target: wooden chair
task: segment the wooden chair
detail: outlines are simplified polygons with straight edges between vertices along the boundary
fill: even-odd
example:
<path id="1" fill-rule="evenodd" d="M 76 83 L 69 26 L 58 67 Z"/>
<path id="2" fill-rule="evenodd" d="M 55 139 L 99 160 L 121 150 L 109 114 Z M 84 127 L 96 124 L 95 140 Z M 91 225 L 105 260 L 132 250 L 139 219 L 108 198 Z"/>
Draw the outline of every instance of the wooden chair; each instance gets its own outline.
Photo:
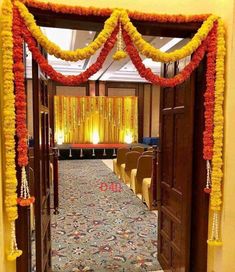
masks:
<path id="1" fill-rule="evenodd" d="M 141 194 L 142 196 L 142 187 L 143 179 L 146 178 L 151 178 L 152 174 L 152 164 L 153 156 L 149 155 L 143 155 L 139 157 L 137 167 L 136 173 L 135 171 L 132 171 L 131 176 L 131 183 L 130 185 L 135 194 Z"/>
<path id="2" fill-rule="evenodd" d="M 121 164 L 125 163 L 125 158 L 126 158 L 125 156 L 128 151 L 129 153 L 129 149 L 124 147 L 125 148 L 119 148 L 117 151 L 117 158 L 115 159 L 113 159 L 113 171 L 120 179 L 121 173 Z"/>
<path id="3" fill-rule="evenodd" d="M 126 163 L 121 165 L 121 177 L 123 181 L 127 184 L 130 184 L 131 174 L 132 169 L 136 169 L 137 167 L 138 160 L 141 155 L 141 153 L 136 151 L 131 151 L 127 153 L 126 154 Z"/>
<path id="4" fill-rule="evenodd" d="M 145 151 L 144 147 L 138 146 L 134 146 L 131 148 L 132 151 L 136 151 L 142 153 Z"/>

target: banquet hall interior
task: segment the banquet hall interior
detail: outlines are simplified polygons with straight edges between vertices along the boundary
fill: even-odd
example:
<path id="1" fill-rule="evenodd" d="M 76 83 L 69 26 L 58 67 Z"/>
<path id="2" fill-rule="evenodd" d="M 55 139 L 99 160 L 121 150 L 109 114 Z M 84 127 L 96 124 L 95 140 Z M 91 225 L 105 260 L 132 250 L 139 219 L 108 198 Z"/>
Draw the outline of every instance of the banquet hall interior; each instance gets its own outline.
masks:
<path id="1" fill-rule="evenodd" d="M 31 51 L 26 46 L 27 108 L 27 122 L 29 135 L 30 173 L 30 182 L 33 196 L 37 190 L 34 178 L 34 142 L 35 122 L 39 122 L 41 126 L 48 121 L 48 127 L 41 137 L 40 142 L 48 140 L 49 146 L 49 180 L 44 189 L 51 191 L 50 201 L 54 211 L 51 219 L 52 263 L 53 271 L 73 271 L 72 268 L 77 267 L 83 271 L 161 271 L 161 267 L 157 259 L 157 214 L 156 177 L 156 166 L 160 140 L 159 135 L 160 87 L 148 82 L 140 76 L 134 65 L 128 57 L 117 62 L 112 59 L 116 47 L 109 54 L 101 70 L 90 77 L 88 81 L 77 86 L 70 86 L 45 78 L 39 84 L 35 79 L 35 75 L 40 73 L 36 63 L 32 59 Z M 69 50 L 83 47 L 92 42 L 98 33 L 94 31 L 77 30 L 43 27 L 43 33 L 62 48 Z M 51 55 L 47 55 L 48 60 L 55 70 L 66 75 L 83 72 L 95 62 L 100 51 L 88 59 L 76 62 L 71 62 L 60 60 Z M 186 43 L 189 39 L 155 36 L 143 36 L 151 44 L 165 52 L 181 46 Z M 35 104 L 39 102 L 34 97 L 37 83 L 41 91 L 39 98 L 42 108 L 46 109 L 46 119 L 35 120 Z M 37 210 L 31 206 L 31 225 L 32 255 L 36 254 L 35 233 L 37 226 Z M 144 64 L 160 76 L 162 69 L 161 63 L 142 57 Z M 36 261 L 33 255 L 32 262 L 32 269 L 36 272 Z M 49 131 L 49 139 L 45 136 Z M 186 61 L 180 65 L 186 65 Z"/>

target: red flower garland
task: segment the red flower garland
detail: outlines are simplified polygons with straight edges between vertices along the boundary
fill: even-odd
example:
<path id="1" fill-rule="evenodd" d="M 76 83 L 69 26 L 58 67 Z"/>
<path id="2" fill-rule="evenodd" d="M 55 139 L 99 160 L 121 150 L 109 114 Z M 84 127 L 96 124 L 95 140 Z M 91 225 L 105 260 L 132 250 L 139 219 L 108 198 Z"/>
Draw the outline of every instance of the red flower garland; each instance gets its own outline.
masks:
<path id="1" fill-rule="evenodd" d="M 13 67 L 14 71 L 15 83 L 15 95 L 16 103 L 15 101 L 16 111 L 16 131 L 18 138 L 18 145 L 17 149 L 18 153 L 18 163 L 20 167 L 28 165 L 27 144 L 27 137 L 28 133 L 26 125 L 26 99 L 24 81 L 24 75 L 23 52 L 23 40 L 21 34 L 21 29 L 19 21 L 16 15 L 17 11 L 18 10 L 14 9 L 13 14 L 14 18 L 13 29 L 14 49 L 13 47 L 14 61 L 14 65 Z"/>
<path id="2" fill-rule="evenodd" d="M 28 164 L 28 149 L 27 140 L 28 132 L 26 124 L 26 100 L 25 89 L 24 74 L 23 51 L 23 39 L 21 33 L 21 23 L 18 19 L 18 13 L 17 9 L 13 9 L 13 55 L 14 65 L 13 65 L 15 84 L 15 96 L 16 118 L 16 134 L 18 138 L 17 146 L 18 156 L 17 158 L 18 164 L 22 169 L 21 175 L 21 192 L 20 196 L 17 200 L 17 203 L 22 206 L 27 206 L 34 202 L 34 197 L 30 197 L 25 168 Z"/>
<path id="3" fill-rule="evenodd" d="M 205 119 L 205 129 L 203 135 L 203 141 L 204 145 L 203 154 L 203 158 L 206 160 L 211 160 L 213 155 L 213 127 L 214 129 L 213 120 L 214 113 L 215 87 L 215 80 L 216 64 L 216 60 L 217 30 L 217 24 L 216 22 L 210 34 L 208 45 L 207 61 L 206 82 L 207 87 L 204 95 L 205 101 L 204 103 L 205 109 L 204 115 Z"/>
<path id="4" fill-rule="evenodd" d="M 126 46 L 126 50 L 128 53 L 132 61 L 139 73 L 141 77 L 142 77 L 154 84 L 157 84 L 163 87 L 173 87 L 177 85 L 182 83 L 189 78 L 191 74 L 198 66 L 200 62 L 203 58 L 205 54 L 207 46 L 208 38 L 208 37 L 205 39 L 195 52 L 190 63 L 184 67 L 184 69 L 178 74 L 172 78 L 164 78 L 154 74 L 151 70 L 150 68 L 146 68 L 146 67 L 143 63 L 137 50 L 133 44 L 131 39 L 125 30 L 123 30 L 123 36 Z"/>
<path id="5" fill-rule="evenodd" d="M 206 185 L 203 192 L 210 194 L 211 192 L 211 166 L 210 161 L 212 160 L 213 152 L 213 147 L 214 143 L 213 140 L 214 118 L 214 114 L 215 92 L 215 85 L 216 63 L 217 39 L 217 23 L 215 23 L 210 35 L 208 45 L 207 61 L 206 82 L 207 87 L 204 96 L 205 101 L 204 102 L 205 110 L 204 114 L 205 122 L 205 128 L 203 134 L 203 157 L 206 161 L 207 174 Z"/>
<path id="6" fill-rule="evenodd" d="M 109 8 L 84 7 L 75 6 L 63 4 L 54 3 L 50 2 L 43 2 L 32 0 L 25 0 L 21 2 L 23 2 L 29 7 L 33 7 L 42 10 L 50 10 L 57 13 L 70 14 L 84 15 L 86 16 L 90 15 L 95 16 L 100 16 L 107 17 L 111 15 L 113 9 Z M 136 11 L 127 11 L 130 18 L 135 20 L 144 21 L 164 23 L 169 22 L 173 23 L 177 23 L 202 22 L 208 18 L 209 14 L 193 15 L 187 15 L 189 16 L 181 15 L 173 15 L 163 14 L 147 13 Z"/>
<path id="7" fill-rule="evenodd" d="M 107 56 L 114 46 L 117 38 L 118 28 L 115 29 L 108 40 L 105 43 L 95 63 L 90 66 L 87 70 L 76 76 L 72 75 L 66 76 L 54 70 L 54 69 L 48 62 L 41 53 L 36 44 L 36 42 L 27 28 L 22 21 L 21 29 L 25 42 L 27 43 L 30 50 L 34 59 L 39 65 L 42 71 L 48 75 L 51 79 L 64 84 L 65 85 L 77 85 L 81 83 L 86 82 L 89 78 L 91 76 L 101 69 L 105 60 Z"/>

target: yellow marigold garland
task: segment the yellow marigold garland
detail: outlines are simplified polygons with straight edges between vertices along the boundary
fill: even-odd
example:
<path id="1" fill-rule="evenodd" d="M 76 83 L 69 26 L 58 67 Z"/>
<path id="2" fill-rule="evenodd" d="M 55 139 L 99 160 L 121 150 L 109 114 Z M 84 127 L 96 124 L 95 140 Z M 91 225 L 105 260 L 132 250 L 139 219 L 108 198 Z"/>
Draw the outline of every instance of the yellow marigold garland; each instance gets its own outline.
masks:
<path id="1" fill-rule="evenodd" d="M 166 62 L 164 63 L 177 61 L 190 55 L 198 48 L 204 39 L 205 39 L 212 28 L 214 23 L 218 18 L 219 16 L 211 15 L 204 21 L 202 25 L 192 39 L 184 46 L 180 49 L 168 53 L 166 52 L 162 52 L 161 50 L 154 47 L 143 39 L 141 34 L 137 30 L 131 22 L 126 11 L 122 10 L 120 21 L 121 21 L 123 29 L 128 33 L 132 40 L 135 45 L 141 54 L 155 61 Z"/>
<path id="2" fill-rule="evenodd" d="M 57 45 L 51 41 L 42 33 L 41 29 L 37 25 L 32 14 L 28 10 L 26 6 L 22 3 L 16 0 L 15 5 L 18 9 L 22 18 L 23 18 L 26 25 L 34 37 L 38 42 L 49 54 L 61 59 L 68 61 L 76 61 L 89 58 L 91 56 L 104 44 L 111 35 L 118 23 L 118 19 L 120 15 L 120 10 L 117 9 L 113 11 L 111 15 L 105 22 L 103 30 L 99 34 L 95 40 L 90 43 L 87 47 L 77 49 L 74 51 L 67 50 L 63 50 Z"/>
<path id="3" fill-rule="evenodd" d="M 13 45 L 12 22 L 12 5 L 11 0 L 5 0 L 2 7 L 2 22 L 3 28 L 1 34 L 2 41 L 3 61 L 3 107 L 3 130 L 4 142 L 5 164 L 4 173 L 5 185 L 5 204 L 6 214 L 11 226 L 11 244 L 9 249 L 7 249 L 7 256 L 8 260 L 14 260 L 22 254 L 22 250 L 18 250 L 16 242 L 15 233 L 15 221 L 18 217 L 17 212 L 17 201 L 16 203 L 17 196 L 16 191 L 17 183 L 15 165 L 15 138 L 14 140 L 15 132 L 15 111 L 14 102 L 15 98 L 14 93 L 14 85 L 13 62 Z"/>
<path id="4" fill-rule="evenodd" d="M 222 201 L 222 190 L 221 192 L 223 174 L 222 170 L 223 162 L 222 155 L 223 149 L 223 141 L 224 119 L 223 107 L 224 95 L 224 87 L 225 83 L 224 76 L 224 69 L 225 47 L 225 40 L 224 38 L 225 32 L 223 23 L 221 19 L 218 19 L 217 49 L 216 60 L 216 71 L 215 94 L 214 122 L 214 129 L 213 136 L 214 142 L 212 162 L 212 173 L 211 177 L 212 181 L 211 202 L 211 208 L 213 212 L 213 221 L 212 225 L 211 236 L 208 241 L 208 245 L 219 246 L 223 245 L 219 236 L 220 214 L 221 207 Z"/>

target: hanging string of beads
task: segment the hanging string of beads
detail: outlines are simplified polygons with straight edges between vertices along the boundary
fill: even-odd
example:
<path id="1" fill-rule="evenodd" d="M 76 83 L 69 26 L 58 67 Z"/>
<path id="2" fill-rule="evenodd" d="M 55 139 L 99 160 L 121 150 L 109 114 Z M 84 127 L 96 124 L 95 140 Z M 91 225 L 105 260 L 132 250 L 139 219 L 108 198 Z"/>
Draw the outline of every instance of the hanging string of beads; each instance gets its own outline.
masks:
<path id="1" fill-rule="evenodd" d="M 114 61 L 115 60 L 119 60 L 123 59 L 127 57 L 127 53 L 125 52 L 123 48 L 122 33 L 122 26 L 120 21 L 119 23 L 119 28 L 117 42 L 117 50 L 113 56 Z"/>
<path id="2" fill-rule="evenodd" d="M 15 227 L 15 222 L 12 221 L 11 224 L 11 247 L 10 251 L 7 256 L 8 261 L 12 261 L 16 259 L 17 258 L 22 255 L 22 250 L 19 250 L 17 244 L 16 240 Z"/>
<path id="3" fill-rule="evenodd" d="M 204 192 L 210 194 L 211 192 L 211 164 L 209 160 L 206 161 L 207 167 L 206 165 L 207 170 L 207 174 L 206 187 L 204 188 Z"/>
<path id="4" fill-rule="evenodd" d="M 222 241 L 220 240 L 219 233 L 219 211 L 213 211 L 213 218 L 212 223 L 211 236 L 209 240 L 208 239 L 208 244 L 212 246 L 222 246 Z"/>
<path id="5" fill-rule="evenodd" d="M 21 206 L 28 206 L 33 203 L 34 203 L 35 199 L 33 196 L 30 196 L 29 186 L 27 178 L 26 171 L 25 167 L 23 165 L 22 169 L 22 173 L 21 184 L 20 196 L 17 200 L 18 204 Z"/>

